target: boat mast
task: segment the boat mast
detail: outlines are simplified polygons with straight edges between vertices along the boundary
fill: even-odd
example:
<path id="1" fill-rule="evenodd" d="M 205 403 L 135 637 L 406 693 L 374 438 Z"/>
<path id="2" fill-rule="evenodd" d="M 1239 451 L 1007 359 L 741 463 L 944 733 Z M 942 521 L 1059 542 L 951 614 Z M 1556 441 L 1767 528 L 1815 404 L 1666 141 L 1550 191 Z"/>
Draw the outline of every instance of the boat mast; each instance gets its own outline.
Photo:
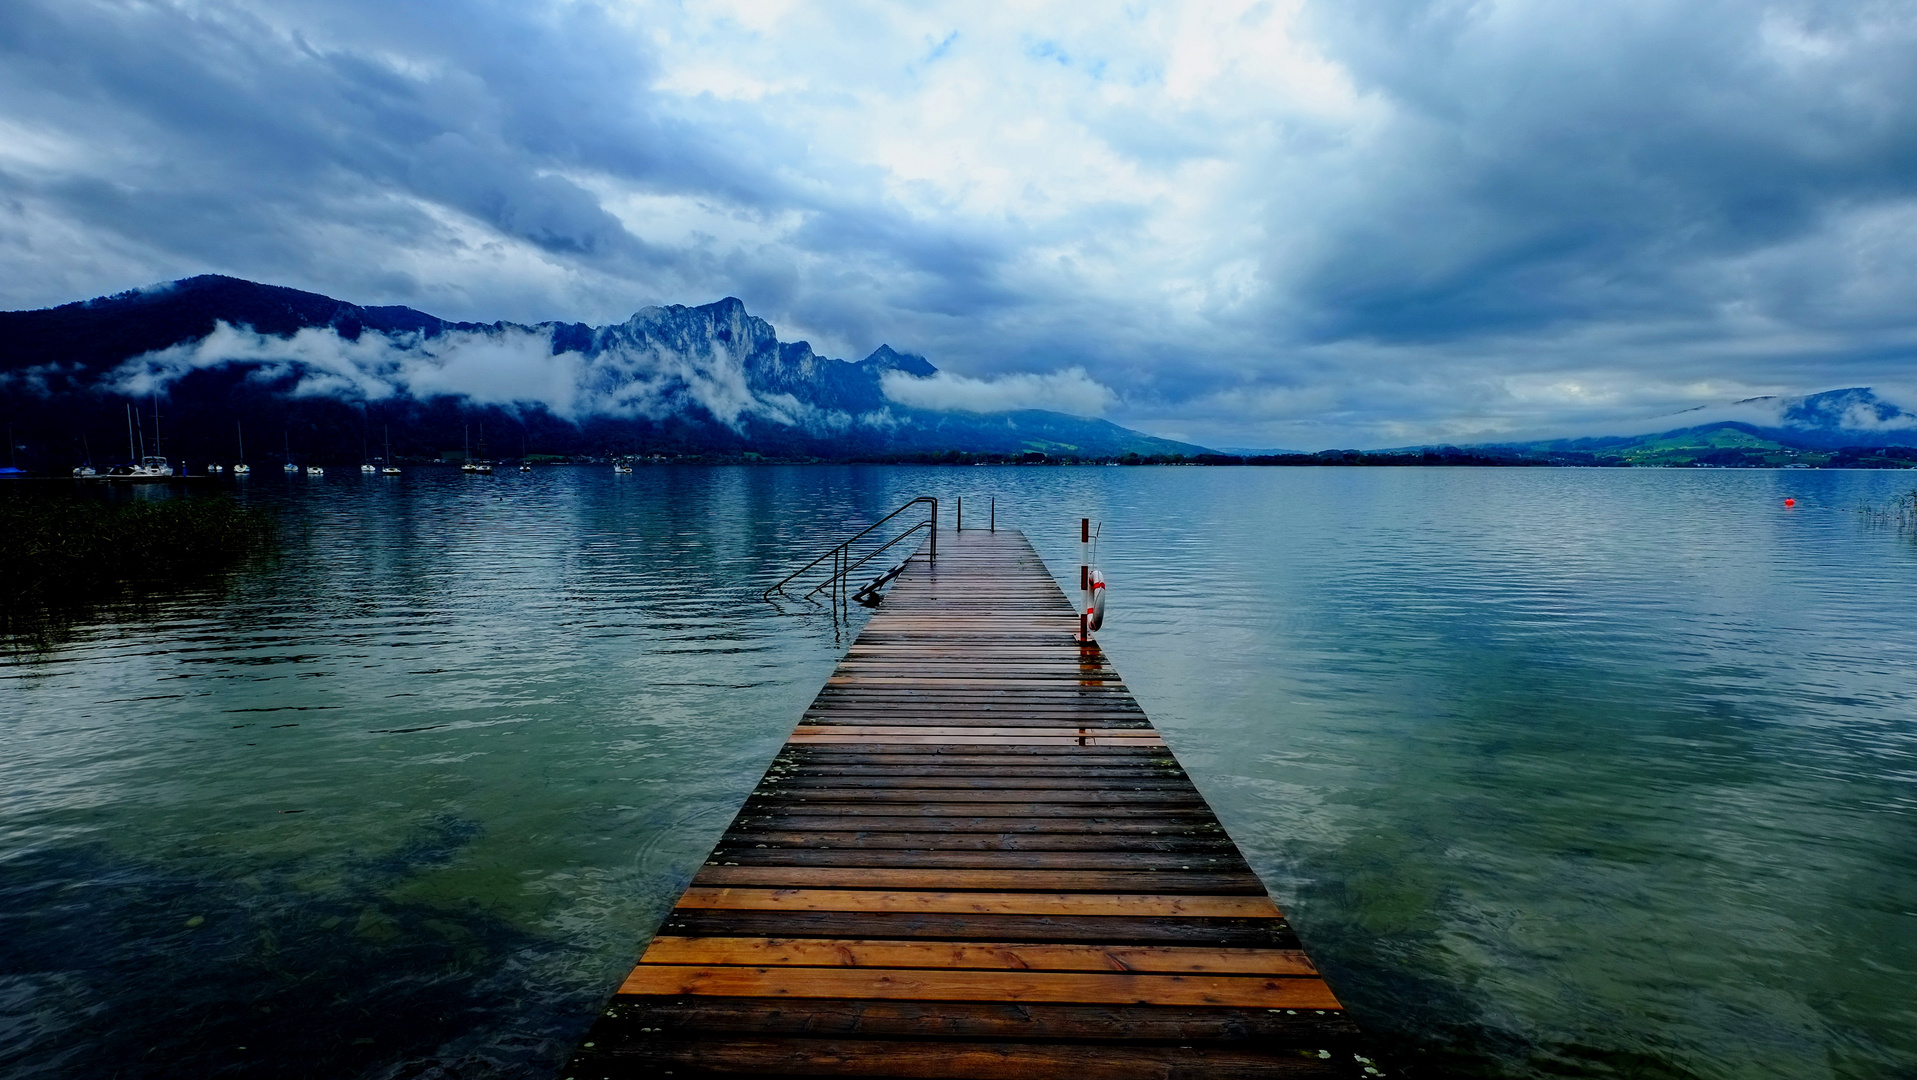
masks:
<path id="1" fill-rule="evenodd" d="M 240 461 L 244 462 L 245 456 L 244 451 L 243 428 L 242 422 L 236 420 L 236 431 L 238 440 L 239 456 Z"/>
<path id="2" fill-rule="evenodd" d="M 129 443 L 129 459 L 135 461 L 139 460 L 135 457 L 135 444 L 133 412 L 130 401 L 126 405 Z"/>

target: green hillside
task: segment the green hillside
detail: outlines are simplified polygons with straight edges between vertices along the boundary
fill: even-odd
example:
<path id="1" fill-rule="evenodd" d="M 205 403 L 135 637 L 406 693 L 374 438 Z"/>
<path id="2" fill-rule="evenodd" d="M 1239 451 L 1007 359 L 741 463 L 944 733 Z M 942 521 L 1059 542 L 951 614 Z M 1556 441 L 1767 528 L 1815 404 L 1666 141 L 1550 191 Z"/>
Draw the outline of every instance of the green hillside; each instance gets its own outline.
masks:
<path id="1" fill-rule="evenodd" d="M 1735 428 L 1722 427 L 1710 429 L 1674 432 L 1648 437 L 1612 452 L 1634 465 L 1653 466 L 1704 463 L 1778 466 L 1798 463 L 1819 465 L 1829 455 L 1797 450 L 1777 442 Z"/>

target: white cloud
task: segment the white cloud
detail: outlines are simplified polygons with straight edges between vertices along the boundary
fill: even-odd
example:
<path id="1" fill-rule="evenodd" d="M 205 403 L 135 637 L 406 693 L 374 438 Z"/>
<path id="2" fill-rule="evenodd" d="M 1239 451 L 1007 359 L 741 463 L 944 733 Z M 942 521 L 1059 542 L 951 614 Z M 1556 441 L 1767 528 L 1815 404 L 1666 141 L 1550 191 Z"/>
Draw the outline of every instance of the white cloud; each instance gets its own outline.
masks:
<path id="1" fill-rule="evenodd" d="M 430 340 L 414 333 L 395 337 L 369 331 L 350 341 L 330 328 L 305 328 L 289 337 L 269 336 L 221 322 L 203 339 L 135 357 L 120 366 L 106 381 L 117 392 L 138 396 L 154 393 L 191 371 L 239 362 L 259 365 L 265 378 L 293 378 L 293 396 L 325 396 L 376 402 L 404 394 L 421 398 L 456 394 L 484 404 L 542 404 L 561 416 L 577 415 L 585 360 L 577 351 L 553 355 L 550 334 L 510 329 L 500 333 L 454 332 Z"/>
<path id="2" fill-rule="evenodd" d="M 1027 409 L 1041 409 L 1088 416 L 1100 415 L 1119 401 L 1116 392 L 1092 379 L 1082 367 L 1074 367 L 1047 374 L 1018 373 L 980 379 L 940 372 L 926 378 L 895 371 L 885 372 L 880 385 L 888 399 L 908 407 L 939 411 L 990 413 Z"/>
<path id="3" fill-rule="evenodd" d="M 499 331 L 451 331 L 436 337 L 365 332 L 351 341 L 330 327 L 302 329 L 290 337 L 269 336 L 221 322 L 206 338 L 134 357 L 112 372 L 105 381 L 113 391 L 137 397 L 155 393 L 194 370 L 239 363 L 256 367 L 251 377 L 275 382 L 293 380 L 292 395 L 375 401 L 398 397 L 459 396 L 481 405 L 540 405 L 569 420 L 592 416 L 665 418 L 695 407 L 736 430 L 750 417 L 818 432 L 892 423 L 884 414 L 855 418 L 842 411 L 821 409 L 786 394 L 762 394 L 750 388 L 741 358 L 723 346 L 680 352 L 660 346 L 641 348 L 618 345 L 595 352 L 553 351 L 550 331 L 509 328 Z"/>

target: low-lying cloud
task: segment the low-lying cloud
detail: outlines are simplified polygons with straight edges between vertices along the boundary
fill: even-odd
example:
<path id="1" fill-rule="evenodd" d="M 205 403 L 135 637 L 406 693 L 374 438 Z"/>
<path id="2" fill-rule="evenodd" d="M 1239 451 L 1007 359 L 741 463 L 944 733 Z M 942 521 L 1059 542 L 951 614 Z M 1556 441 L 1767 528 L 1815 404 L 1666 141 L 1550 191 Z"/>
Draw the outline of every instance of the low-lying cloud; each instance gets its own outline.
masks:
<path id="1" fill-rule="evenodd" d="M 889 417 L 856 417 L 842 411 L 817 408 L 788 394 L 763 392 L 751 386 L 741 357 L 722 345 L 683 352 L 662 347 L 636 348 L 619 345 L 590 353 L 554 349 L 550 329 L 510 327 L 486 331 L 453 331 L 434 336 L 364 332 L 356 340 L 343 337 L 332 327 L 303 329 L 288 337 L 272 336 L 222 322 L 207 337 L 129 359 L 105 378 L 109 390 L 138 397 L 159 392 L 191 372 L 237 363 L 252 367 L 248 377 L 281 387 L 290 382 L 290 395 L 358 401 L 461 396 L 477 404 L 542 407 L 563 418 L 575 420 L 591 416 L 662 419 L 696 408 L 736 431 L 750 418 L 822 433 L 859 423 L 888 424 Z"/>
<path id="2" fill-rule="evenodd" d="M 1640 435 L 1727 422 L 1743 423 L 1762 428 L 1814 428 L 1874 437 L 1896 432 L 1910 432 L 1917 438 L 1917 413 L 1904 411 L 1899 401 L 1891 400 L 1884 394 L 1835 395 L 1807 402 L 1802 398 L 1764 397 L 1701 407 L 1676 414 L 1644 419 L 1633 423 L 1611 425 L 1603 434 Z"/>
<path id="3" fill-rule="evenodd" d="M 1116 392 L 1096 381 L 1080 366 L 1046 374 L 1018 373 L 983 379 L 941 372 L 925 378 L 895 371 L 884 374 L 880 383 L 887 398 L 907 407 L 930 410 L 993 413 L 1032 409 L 1048 410 L 1084 416 L 1099 416 L 1119 401 Z"/>

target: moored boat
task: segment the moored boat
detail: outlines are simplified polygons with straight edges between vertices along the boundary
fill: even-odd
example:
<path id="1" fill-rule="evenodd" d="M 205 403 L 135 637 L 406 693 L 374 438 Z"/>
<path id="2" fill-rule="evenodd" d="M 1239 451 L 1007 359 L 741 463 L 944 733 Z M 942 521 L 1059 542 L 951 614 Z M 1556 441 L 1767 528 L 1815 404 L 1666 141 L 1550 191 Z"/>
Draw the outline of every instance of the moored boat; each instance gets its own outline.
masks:
<path id="1" fill-rule="evenodd" d="M 461 466 L 461 471 L 468 474 L 482 474 L 489 475 L 494 472 L 494 465 L 491 461 L 485 460 L 485 444 L 483 424 L 480 429 L 480 442 L 479 459 L 472 458 L 470 442 L 470 429 L 467 430 L 466 455 L 466 460 Z"/>
<path id="2" fill-rule="evenodd" d="M 104 479 L 123 481 L 147 481 L 168 479 L 174 476 L 174 469 L 165 457 L 149 455 L 142 458 L 138 464 L 125 464 L 113 467 L 104 475 Z"/>

